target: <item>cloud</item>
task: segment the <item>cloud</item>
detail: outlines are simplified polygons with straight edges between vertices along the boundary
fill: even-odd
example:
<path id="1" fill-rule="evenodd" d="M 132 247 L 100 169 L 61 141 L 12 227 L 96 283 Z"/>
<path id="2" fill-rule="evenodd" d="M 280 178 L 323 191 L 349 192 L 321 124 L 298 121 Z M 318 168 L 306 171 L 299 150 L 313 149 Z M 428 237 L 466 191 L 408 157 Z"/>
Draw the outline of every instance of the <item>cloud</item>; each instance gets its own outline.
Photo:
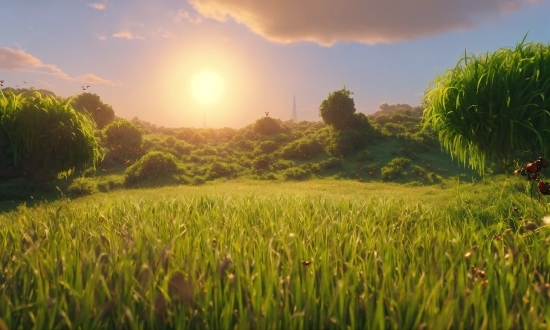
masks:
<path id="1" fill-rule="evenodd" d="M 177 22 L 181 22 L 183 20 L 196 24 L 201 23 L 202 21 L 201 17 L 195 16 L 197 17 L 194 17 L 187 11 L 180 9 L 177 13 L 175 19 Z"/>
<path id="2" fill-rule="evenodd" d="M 107 6 L 103 3 L 89 3 L 91 4 L 87 4 L 87 6 L 91 7 L 97 10 L 104 10 L 106 7 Z"/>
<path id="3" fill-rule="evenodd" d="M 161 38 L 168 39 L 172 39 L 176 38 L 174 34 L 167 30 L 160 28 L 158 28 L 155 35 L 157 35 L 161 37 Z"/>
<path id="4" fill-rule="evenodd" d="M 19 71 L 25 68 L 30 67 L 34 68 L 39 67 L 42 65 L 41 61 L 37 58 L 20 50 L 15 50 L 8 47 L 2 47 L 0 50 L 0 70 L 11 71 Z"/>
<path id="5" fill-rule="evenodd" d="M 112 81 L 98 77 L 98 76 L 91 74 L 87 74 L 73 78 L 73 80 L 85 83 L 96 84 L 114 85 L 115 83 Z"/>
<path id="6" fill-rule="evenodd" d="M 71 77 L 54 64 L 45 64 L 38 58 L 21 50 L 15 50 L 8 47 L 0 47 L 0 70 L 9 71 L 20 71 L 35 72 L 52 75 L 68 81 L 75 81 L 99 84 L 105 84 L 114 85 L 114 82 L 106 79 L 101 78 L 92 74 L 87 74 L 77 77 Z"/>
<path id="7" fill-rule="evenodd" d="M 546 0 L 409 0 L 299 0 L 260 1 L 256 0 L 187 0 L 202 16 L 224 22 L 230 17 L 239 23 L 247 26 L 254 32 L 271 41 L 282 43 L 302 41 L 312 41 L 325 46 L 329 46 L 338 41 L 350 41 L 371 44 L 405 41 L 448 32 L 468 30 L 487 22 L 496 20 L 502 15 L 520 10 L 523 5 L 539 3 Z"/>
<path id="8" fill-rule="evenodd" d="M 137 39 L 144 40 L 144 38 L 140 36 L 134 36 L 131 32 L 127 31 L 122 31 L 113 34 L 112 37 L 117 38 L 122 38 L 126 39 L 131 40 Z"/>

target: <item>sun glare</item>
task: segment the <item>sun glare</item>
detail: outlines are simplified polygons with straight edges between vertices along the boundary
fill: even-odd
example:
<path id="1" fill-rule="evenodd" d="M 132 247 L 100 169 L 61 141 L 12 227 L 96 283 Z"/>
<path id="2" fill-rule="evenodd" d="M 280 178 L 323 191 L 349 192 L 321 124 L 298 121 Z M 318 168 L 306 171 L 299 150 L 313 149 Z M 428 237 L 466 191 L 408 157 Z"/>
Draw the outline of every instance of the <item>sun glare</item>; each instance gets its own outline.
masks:
<path id="1" fill-rule="evenodd" d="M 196 102 L 202 105 L 208 105 L 212 104 L 219 99 L 223 92 L 224 84 L 222 78 L 216 73 L 207 71 L 200 73 L 194 77 L 192 84 L 192 93 L 194 98 Z"/>

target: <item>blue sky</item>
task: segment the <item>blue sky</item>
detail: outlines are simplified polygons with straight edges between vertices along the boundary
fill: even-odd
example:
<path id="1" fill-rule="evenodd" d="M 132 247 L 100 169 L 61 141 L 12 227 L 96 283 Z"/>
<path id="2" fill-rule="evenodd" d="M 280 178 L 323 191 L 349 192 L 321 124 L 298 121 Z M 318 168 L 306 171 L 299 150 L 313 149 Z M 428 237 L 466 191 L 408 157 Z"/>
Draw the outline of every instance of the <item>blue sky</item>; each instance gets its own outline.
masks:
<path id="1" fill-rule="evenodd" d="M 550 39 L 550 2 L 545 0 L 471 0 L 453 1 L 419 0 L 342 0 L 262 1 L 246 0 L 166 0 L 144 1 L 19 0 L 1 2 L 0 10 L 0 80 L 4 80 L 4 87 L 31 87 L 50 90 L 64 98 L 82 92 L 82 86 L 90 85 L 89 92 L 98 94 L 105 103 L 111 104 L 118 116 L 129 119 L 136 117 L 165 127 L 202 127 L 204 115 L 209 127 L 242 127 L 254 122 L 268 111 L 272 117 L 288 120 L 292 114 L 292 97 L 295 92 L 299 120 L 319 120 L 318 107 L 329 93 L 346 85 L 353 93 L 357 110 L 368 114 L 376 111 L 382 102 L 420 105 L 423 93 L 436 75 L 454 67 L 464 51 L 475 53 L 493 51 L 501 47 L 513 47 L 528 33 L 527 41 L 548 43 Z M 214 94 L 207 83 L 201 101 L 194 93 L 201 72 L 210 72 L 221 78 L 220 93 Z"/>

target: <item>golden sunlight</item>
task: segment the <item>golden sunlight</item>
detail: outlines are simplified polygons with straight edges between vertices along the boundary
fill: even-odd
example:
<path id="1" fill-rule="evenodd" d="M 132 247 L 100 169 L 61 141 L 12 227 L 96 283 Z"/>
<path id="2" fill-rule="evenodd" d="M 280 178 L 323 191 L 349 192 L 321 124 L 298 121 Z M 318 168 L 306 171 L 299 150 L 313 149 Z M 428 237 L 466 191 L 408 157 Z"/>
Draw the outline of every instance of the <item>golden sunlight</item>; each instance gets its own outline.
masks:
<path id="1" fill-rule="evenodd" d="M 219 99 L 223 92 L 224 87 L 224 83 L 221 77 L 217 74 L 213 72 L 205 71 L 207 72 L 202 72 L 195 76 L 192 83 L 192 90 L 193 96 L 196 102 L 202 105 L 208 105 L 212 104 Z"/>

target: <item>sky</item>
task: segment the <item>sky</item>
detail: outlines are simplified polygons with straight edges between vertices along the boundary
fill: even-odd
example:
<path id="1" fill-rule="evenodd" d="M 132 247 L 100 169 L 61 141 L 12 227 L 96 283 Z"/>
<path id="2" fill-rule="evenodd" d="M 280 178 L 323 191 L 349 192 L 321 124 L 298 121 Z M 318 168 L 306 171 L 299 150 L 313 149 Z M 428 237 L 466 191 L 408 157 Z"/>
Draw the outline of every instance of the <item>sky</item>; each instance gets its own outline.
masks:
<path id="1" fill-rule="evenodd" d="M 329 94 L 346 86 L 352 93 L 357 111 L 367 114 L 377 111 L 382 103 L 421 105 L 424 92 L 435 77 L 454 67 L 464 52 L 476 54 L 490 52 L 502 47 L 513 47 L 526 36 L 527 41 L 548 44 L 550 40 L 550 0 L 281 0 L 273 1 L 239 0 L 1 0 L 0 7 L 0 79 L 4 87 L 46 89 L 66 98 L 86 92 L 98 94 L 102 101 L 112 106 L 117 116 L 129 119 L 136 117 L 158 126 L 173 127 L 245 127 L 265 115 L 285 121 L 292 118 L 293 94 L 296 98 L 298 120 L 320 121 L 318 107 Z"/>

